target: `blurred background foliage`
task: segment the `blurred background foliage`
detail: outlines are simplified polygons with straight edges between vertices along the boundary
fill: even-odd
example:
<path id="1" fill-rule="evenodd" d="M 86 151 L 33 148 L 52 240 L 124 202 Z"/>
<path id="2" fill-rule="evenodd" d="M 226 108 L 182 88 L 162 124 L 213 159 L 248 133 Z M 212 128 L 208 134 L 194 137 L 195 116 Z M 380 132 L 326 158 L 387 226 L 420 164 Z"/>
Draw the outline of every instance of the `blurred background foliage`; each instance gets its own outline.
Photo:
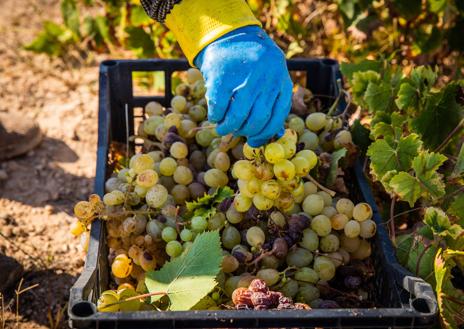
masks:
<path id="1" fill-rule="evenodd" d="M 248 0 L 249 4 L 265 28 L 289 57 L 331 57 L 339 60 L 355 62 L 362 59 L 387 59 L 405 66 L 425 64 L 441 66 L 445 76 L 452 78 L 460 77 L 464 50 L 464 39 L 461 34 L 464 29 L 464 0 L 344 0 L 326 1 L 304 0 Z M 99 53 L 108 53 L 114 57 L 134 58 L 170 58 L 183 56 L 174 37 L 163 25 L 153 21 L 145 14 L 138 0 L 61 0 L 62 22 L 44 21 L 43 29 L 33 42 L 24 47 L 29 50 L 63 58 L 70 57 L 85 59 L 89 57 L 89 50 Z"/>

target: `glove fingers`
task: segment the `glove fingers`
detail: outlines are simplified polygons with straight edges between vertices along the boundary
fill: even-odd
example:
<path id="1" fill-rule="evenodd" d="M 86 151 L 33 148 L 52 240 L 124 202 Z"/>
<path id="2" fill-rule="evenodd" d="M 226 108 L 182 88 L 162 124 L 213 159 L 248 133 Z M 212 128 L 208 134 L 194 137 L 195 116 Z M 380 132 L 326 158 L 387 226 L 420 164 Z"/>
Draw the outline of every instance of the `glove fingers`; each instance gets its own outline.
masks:
<path id="1" fill-rule="evenodd" d="M 229 89 L 223 84 L 221 84 L 220 79 L 212 78 L 207 79 L 205 86 L 206 86 L 206 96 L 208 107 L 208 120 L 213 123 L 217 123 L 224 119 L 233 91 Z"/>
<path id="2" fill-rule="evenodd" d="M 264 128 L 259 133 L 248 138 L 248 144 L 253 147 L 259 146 L 264 144 L 278 133 L 283 128 L 285 120 L 290 110 L 291 106 L 292 85 L 291 81 L 288 77 L 283 84 L 281 91 L 278 96 L 273 108 L 271 118 Z"/>
<path id="3" fill-rule="evenodd" d="M 220 121 L 215 130 L 221 135 L 226 135 L 234 132 L 241 127 L 248 117 L 255 99 L 255 89 L 248 79 L 239 86 L 235 88 L 231 98 L 230 97 L 229 105 L 226 111 L 226 113 L 222 121 Z"/>

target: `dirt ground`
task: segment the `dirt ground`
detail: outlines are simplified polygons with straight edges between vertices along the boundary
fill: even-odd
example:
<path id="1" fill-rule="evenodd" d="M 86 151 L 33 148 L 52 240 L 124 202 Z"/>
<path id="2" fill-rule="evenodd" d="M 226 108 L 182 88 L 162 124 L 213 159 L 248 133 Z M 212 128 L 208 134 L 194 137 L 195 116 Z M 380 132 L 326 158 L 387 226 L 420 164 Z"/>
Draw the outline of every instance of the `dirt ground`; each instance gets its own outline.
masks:
<path id="1" fill-rule="evenodd" d="M 69 234 L 73 204 L 77 201 L 85 198 L 92 190 L 96 159 L 97 119 L 98 60 L 85 64 L 65 64 L 60 59 L 50 60 L 47 56 L 31 54 L 20 47 L 31 41 L 41 28 L 44 19 L 55 20 L 59 18 L 59 2 L 54 0 L 0 0 L 0 112 L 19 114 L 18 120 L 37 120 L 44 134 L 44 139 L 40 146 L 26 155 L 0 164 L 0 247 L 0 252 L 14 258 L 25 267 L 23 288 L 36 284 L 39 286 L 20 296 L 19 319 L 19 328 L 29 329 L 54 327 L 59 328 L 66 327 L 66 319 L 55 327 L 55 323 L 66 306 L 69 289 L 81 271 L 84 261 L 84 254 L 78 240 Z M 4 298 L 6 313 L 6 328 L 16 326 L 14 291 Z"/>

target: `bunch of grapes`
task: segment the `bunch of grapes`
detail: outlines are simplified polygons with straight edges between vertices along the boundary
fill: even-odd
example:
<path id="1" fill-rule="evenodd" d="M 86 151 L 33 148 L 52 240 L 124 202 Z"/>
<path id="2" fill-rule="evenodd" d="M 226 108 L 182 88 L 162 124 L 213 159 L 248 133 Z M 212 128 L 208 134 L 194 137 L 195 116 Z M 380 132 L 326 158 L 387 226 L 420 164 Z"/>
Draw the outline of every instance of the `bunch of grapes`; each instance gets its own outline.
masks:
<path id="1" fill-rule="evenodd" d="M 361 294 L 363 282 L 356 284 L 356 279 L 346 279 L 347 285 L 340 286 L 333 282 L 341 280 L 336 272 L 354 260 L 362 262 L 371 255 L 370 238 L 375 235 L 376 225 L 372 219 L 372 208 L 366 203 L 353 203 L 349 198 L 337 196 L 317 181 L 324 155 L 340 148 L 352 146 L 351 135 L 342 119 L 319 112 L 292 114 L 287 119 L 285 133 L 278 139 L 258 148 L 252 148 L 239 137 L 219 136 L 207 118 L 204 82 L 198 70 L 190 69 L 187 73 L 186 82 L 178 85 L 169 108 L 164 108 L 156 102 L 150 102 L 145 106 L 146 119 L 138 129 L 137 136 L 145 139 L 144 152 L 131 157 L 127 164 L 105 182 L 106 193 L 102 199 L 95 195 L 75 205 L 75 214 L 78 220 L 71 230 L 76 235 L 83 234 L 88 243 L 88 226 L 96 217 L 105 220 L 107 244 L 109 248 L 109 261 L 115 286 L 101 295 L 97 306 L 100 311 L 121 311 L 153 308 L 146 299 L 135 297 L 146 292 L 145 272 L 161 268 L 166 261 L 178 257 L 189 248 L 200 232 L 217 230 L 220 234 L 224 256 L 217 286 L 201 303 L 202 309 L 243 308 L 261 309 L 278 308 L 333 307 L 333 294 L 320 286 L 334 286 L 337 292 L 346 289 L 351 295 L 354 289 Z M 187 208 L 186 203 L 199 200 L 206 195 L 213 195 L 227 186 L 236 193 L 221 202 L 216 209 L 205 216 L 194 216 Z M 255 286 L 263 285 L 265 290 L 250 294 Z M 245 303 L 239 302 L 248 295 L 255 296 Z M 156 305 L 160 310 L 164 305 Z"/>

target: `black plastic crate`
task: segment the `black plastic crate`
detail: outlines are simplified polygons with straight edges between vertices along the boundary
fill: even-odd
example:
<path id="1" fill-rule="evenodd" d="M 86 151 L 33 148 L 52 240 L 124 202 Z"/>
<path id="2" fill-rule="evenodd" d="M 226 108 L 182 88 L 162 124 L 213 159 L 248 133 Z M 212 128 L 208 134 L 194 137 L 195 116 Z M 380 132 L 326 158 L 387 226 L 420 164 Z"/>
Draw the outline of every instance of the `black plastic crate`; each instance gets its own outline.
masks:
<path id="1" fill-rule="evenodd" d="M 104 224 L 100 221 L 95 221 L 91 227 L 91 236 L 86 260 L 83 272 L 71 289 L 68 312 L 70 327 L 75 328 L 275 328 L 312 328 L 316 327 L 331 328 L 432 328 L 437 322 L 437 302 L 431 286 L 420 278 L 415 277 L 398 263 L 384 224 L 376 206 L 371 188 L 364 175 L 361 160 L 358 160 L 352 173 L 353 179 L 350 186 L 355 198 L 366 201 L 372 206 L 378 230 L 374 239 L 373 256 L 376 271 L 375 280 L 376 289 L 369 294 L 381 307 L 376 308 L 342 309 L 286 310 L 246 311 L 242 310 L 165 312 L 145 311 L 118 313 L 97 313 L 95 303 L 100 293 L 107 289 L 109 280 L 107 253 Z M 103 196 L 105 181 L 112 173 L 108 165 L 108 153 L 112 142 L 128 143 L 127 137 L 134 133 L 135 121 L 142 120 L 144 113 L 134 113 L 136 108 L 143 108 L 147 102 L 155 100 L 167 107 L 172 97 L 172 73 L 190 68 L 185 60 L 125 60 L 105 61 L 100 65 L 99 117 L 97 163 L 95 185 L 95 193 Z M 337 80 L 341 79 L 338 63 L 330 59 L 294 59 L 287 62 L 290 71 L 300 71 L 306 74 L 306 86 L 315 94 L 327 96 L 334 99 L 339 93 Z M 148 72 L 160 71 L 164 73 L 164 84 L 165 94 L 161 96 L 134 96 L 132 73 L 137 71 Z M 338 107 L 342 111 L 345 105 L 342 101 Z M 132 142 L 129 146 L 133 149 L 136 145 Z"/>

